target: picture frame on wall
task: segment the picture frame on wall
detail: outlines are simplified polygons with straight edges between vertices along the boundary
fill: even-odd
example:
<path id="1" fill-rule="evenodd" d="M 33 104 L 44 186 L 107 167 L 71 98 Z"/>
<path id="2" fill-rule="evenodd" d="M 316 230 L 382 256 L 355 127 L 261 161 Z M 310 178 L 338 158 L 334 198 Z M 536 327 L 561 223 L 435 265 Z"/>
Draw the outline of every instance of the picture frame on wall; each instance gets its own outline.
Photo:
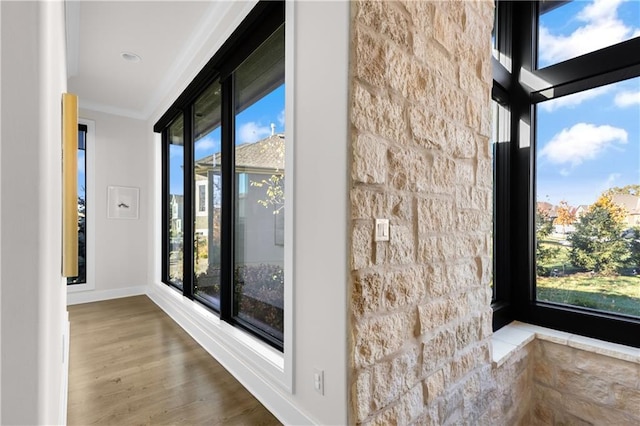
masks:
<path id="1" fill-rule="evenodd" d="M 139 188 L 133 187 L 109 186 L 108 189 L 108 198 L 107 202 L 108 206 L 107 217 L 109 219 L 139 219 Z"/>

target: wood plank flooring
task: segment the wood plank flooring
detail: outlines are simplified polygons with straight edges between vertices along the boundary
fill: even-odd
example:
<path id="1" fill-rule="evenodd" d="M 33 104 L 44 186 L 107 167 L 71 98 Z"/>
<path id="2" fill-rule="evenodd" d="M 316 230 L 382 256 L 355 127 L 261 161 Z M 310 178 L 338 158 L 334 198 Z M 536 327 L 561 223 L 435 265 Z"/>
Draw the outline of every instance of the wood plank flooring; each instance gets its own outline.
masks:
<path id="1" fill-rule="evenodd" d="M 162 425 L 169 424 L 192 425 L 279 425 L 279 421 L 217 362 L 145 295 L 80 305 L 69 306 L 71 328 L 68 415 L 68 425 L 112 424 L 117 425 Z"/>

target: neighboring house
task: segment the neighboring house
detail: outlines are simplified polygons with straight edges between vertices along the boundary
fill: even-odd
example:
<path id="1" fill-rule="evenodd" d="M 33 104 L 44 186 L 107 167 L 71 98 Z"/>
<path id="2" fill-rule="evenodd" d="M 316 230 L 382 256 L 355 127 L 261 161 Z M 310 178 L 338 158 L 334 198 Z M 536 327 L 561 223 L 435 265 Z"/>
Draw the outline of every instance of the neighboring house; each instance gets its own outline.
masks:
<path id="1" fill-rule="evenodd" d="M 184 195 L 171 195 L 169 204 L 170 216 L 170 229 L 173 231 L 171 237 L 182 235 L 184 230 Z"/>
<path id="2" fill-rule="evenodd" d="M 548 212 L 552 209 L 553 205 L 552 204 L 548 202 L 539 201 L 536 203 L 537 211 L 544 212 Z"/>
<path id="3" fill-rule="evenodd" d="M 540 202 L 540 201 L 536 203 L 537 211 L 538 212 L 548 215 L 548 219 L 554 220 L 558 217 L 557 211 L 557 207 L 548 202 Z"/>
<path id="4" fill-rule="evenodd" d="M 284 174 L 284 134 L 273 134 L 268 137 L 253 143 L 248 143 L 236 146 L 235 153 L 235 167 L 237 203 L 236 208 L 236 237 L 235 242 L 236 262 L 240 264 L 275 264 L 283 267 L 284 249 L 284 209 L 281 200 L 270 198 L 267 194 L 267 187 L 259 185 L 270 177 Z M 221 154 L 218 152 L 195 161 L 194 170 L 197 191 L 196 198 L 196 232 L 207 237 L 208 241 L 219 241 L 219 227 L 214 224 L 219 217 L 221 191 L 220 182 L 220 162 Z M 209 251 L 218 249 L 215 244 L 208 244 Z M 215 212 L 212 216 L 206 213 L 211 209 Z M 215 258 L 214 253 L 209 253 L 209 259 Z M 252 244 L 245 244 L 245 240 L 250 240 Z"/>
<path id="5" fill-rule="evenodd" d="M 640 196 L 628 194 L 614 194 L 612 197 L 612 202 L 616 204 L 625 208 L 627 213 L 625 221 L 626 225 L 630 227 L 636 226 L 640 226 Z"/>

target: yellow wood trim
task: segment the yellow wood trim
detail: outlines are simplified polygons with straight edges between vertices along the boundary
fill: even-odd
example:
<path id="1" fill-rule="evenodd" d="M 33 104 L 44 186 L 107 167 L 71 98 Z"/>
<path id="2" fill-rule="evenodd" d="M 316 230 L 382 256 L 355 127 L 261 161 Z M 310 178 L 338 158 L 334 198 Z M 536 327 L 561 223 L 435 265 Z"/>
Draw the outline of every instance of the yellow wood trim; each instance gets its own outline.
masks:
<path id="1" fill-rule="evenodd" d="M 62 213 L 62 277 L 74 277 L 78 275 L 78 204 L 77 181 L 78 122 L 78 99 L 76 95 L 68 93 L 63 93 L 62 98 Z"/>

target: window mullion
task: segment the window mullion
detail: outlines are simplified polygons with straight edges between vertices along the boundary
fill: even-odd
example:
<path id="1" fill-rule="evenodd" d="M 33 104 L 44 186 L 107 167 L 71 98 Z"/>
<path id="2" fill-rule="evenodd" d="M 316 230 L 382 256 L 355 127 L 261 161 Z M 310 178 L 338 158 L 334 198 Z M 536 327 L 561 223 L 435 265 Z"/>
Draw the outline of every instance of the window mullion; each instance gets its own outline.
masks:
<path id="1" fill-rule="evenodd" d="M 169 139 L 169 128 L 167 125 L 162 132 L 162 161 L 161 159 L 162 169 L 161 173 L 162 177 L 162 214 L 162 247 L 161 278 L 163 282 L 169 282 L 169 263 L 168 259 L 169 247 L 169 203 L 170 199 L 169 190 L 169 147 L 170 143 Z"/>
<path id="2" fill-rule="evenodd" d="M 234 250 L 234 209 L 234 191 L 235 181 L 234 177 L 235 159 L 234 147 L 235 136 L 234 78 L 233 74 L 221 82 L 221 179 L 222 183 L 221 218 L 221 277 L 220 300 L 220 316 L 222 320 L 229 321 L 233 318 Z"/>
<path id="3" fill-rule="evenodd" d="M 194 270 L 194 224 L 195 216 L 193 206 L 194 196 L 194 188 L 193 163 L 194 159 L 193 120 L 192 106 L 188 106 L 184 111 L 184 127 L 183 131 L 184 137 L 184 159 L 183 163 L 184 171 L 184 220 L 183 269 L 183 295 L 193 300 L 193 292 L 195 271 Z"/>
<path id="4" fill-rule="evenodd" d="M 517 308 L 513 311 L 518 315 L 526 315 L 530 305 L 534 282 L 535 268 L 532 264 L 532 244 L 522 245 L 522 241 L 531 242 L 535 234 L 530 222 L 530 210 L 533 194 L 532 190 L 534 166 L 532 156 L 532 132 L 533 124 L 529 96 L 521 82 L 523 72 L 530 72 L 535 62 L 534 50 L 536 19 L 534 2 L 518 2 L 512 4 L 513 10 L 512 22 L 513 26 L 512 37 L 512 63 L 514 76 L 517 80 L 511 86 L 511 106 L 512 110 L 511 135 L 511 174 L 514 178 L 510 186 L 511 194 L 510 207 L 515 214 L 516 219 L 511 221 L 511 247 L 519 247 L 519 250 L 512 251 L 514 268 L 512 268 L 511 289 L 512 301 Z M 530 285 L 521 285 L 526 282 Z"/>

